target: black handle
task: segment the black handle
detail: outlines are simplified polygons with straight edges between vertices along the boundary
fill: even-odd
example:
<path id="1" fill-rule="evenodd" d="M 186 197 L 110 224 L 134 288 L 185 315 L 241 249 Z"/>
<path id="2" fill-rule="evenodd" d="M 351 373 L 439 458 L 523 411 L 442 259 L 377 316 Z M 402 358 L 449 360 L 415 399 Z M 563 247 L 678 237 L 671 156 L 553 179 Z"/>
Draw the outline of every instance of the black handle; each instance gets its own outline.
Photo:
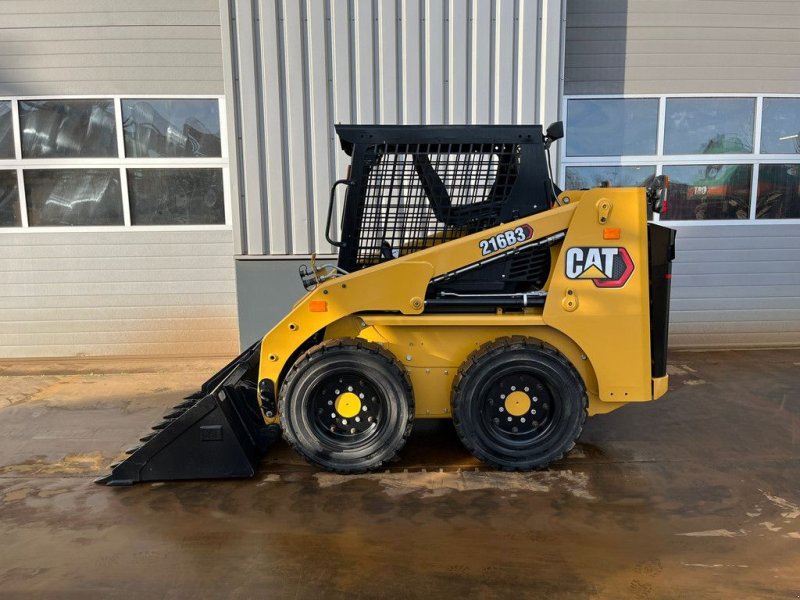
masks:
<path id="1" fill-rule="evenodd" d="M 335 182 L 331 188 L 325 233 L 327 241 L 332 245 L 336 247 L 343 247 L 345 243 L 333 240 L 330 235 L 330 230 L 335 199 L 335 192 L 338 185 L 343 184 L 349 185 L 353 182 L 347 179 L 340 179 Z"/>

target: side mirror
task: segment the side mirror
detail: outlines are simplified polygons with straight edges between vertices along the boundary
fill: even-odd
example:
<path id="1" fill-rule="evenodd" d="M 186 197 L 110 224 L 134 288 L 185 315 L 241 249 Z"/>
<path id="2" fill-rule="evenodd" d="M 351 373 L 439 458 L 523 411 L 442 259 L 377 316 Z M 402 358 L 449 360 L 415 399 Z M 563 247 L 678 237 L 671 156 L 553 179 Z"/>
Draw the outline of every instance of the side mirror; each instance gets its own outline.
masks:
<path id="1" fill-rule="evenodd" d="M 562 121 L 558 121 L 549 125 L 545 133 L 544 140 L 545 149 L 549 148 L 553 141 L 563 138 L 564 134 L 563 123 Z"/>
<path id="2" fill-rule="evenodd" d="M 562 121 L 557 121 L 548 126 L 546 132 L 545 137 L 551 141 L 555 141 L 564 137 L 564 130 Z"/>
<path id="3" fill-rule="evenodd" d="M 654 212 L 659 213 L 666 212 L 669 183 L 669 177 L 663 175 L 659 175 L 653 179 L 646 189 L 647 200 Z"/>

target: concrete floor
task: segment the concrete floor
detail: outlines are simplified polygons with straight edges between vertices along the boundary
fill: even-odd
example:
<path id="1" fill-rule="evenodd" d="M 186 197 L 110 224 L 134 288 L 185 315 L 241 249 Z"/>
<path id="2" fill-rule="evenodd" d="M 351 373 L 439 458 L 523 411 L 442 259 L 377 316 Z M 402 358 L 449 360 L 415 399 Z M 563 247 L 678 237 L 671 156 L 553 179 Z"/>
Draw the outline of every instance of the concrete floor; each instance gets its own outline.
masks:
<path id="1" fill-rule="evenodd" d="M 178 400 L 219 365 L 201 361 L 113 363 L 109 361 L 0 363 L 0 597 L 197 598 L 403 598 L 407 597 L 556 598 L 800 598 L 800 350 L 675 353 L 671 354 L 672 391 L 664 399 L 590 419 L 577 449 L 548 472 L 509 474 L 483 470 L 461 449 L 449 422 L 420 422 L 401 459 L 389 472 L 349 478 L 316 472 L 281 445 L 269 455 L 254 480 L 152 484 L 123 488 L 96 487 L 91 480 Z"/>

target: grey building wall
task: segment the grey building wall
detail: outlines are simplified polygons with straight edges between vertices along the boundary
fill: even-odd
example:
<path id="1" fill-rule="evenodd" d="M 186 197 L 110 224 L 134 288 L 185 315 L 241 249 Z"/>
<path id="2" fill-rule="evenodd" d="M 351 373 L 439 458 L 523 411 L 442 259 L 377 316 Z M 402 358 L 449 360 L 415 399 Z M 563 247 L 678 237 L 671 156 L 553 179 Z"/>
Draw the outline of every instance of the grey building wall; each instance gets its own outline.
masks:
<path id="1" fill-rule="evenodd" d="M 218 356 L 235 354 L 237 348 L 237 319 L 231 231 L 186 231 L 150 232 L 141 230 L 103 233 L 45 233 L 30 230 L 18 233 L 0 232 L 0 357 L 91 356 L 95 355 Z"/>
<path id="2" fill-rule="evenodd" d="M 683 226 L 678 229 L 676 260 L 673 267 L 673 284 L 670 333 L 672 347 L 721 347 L 800 346 L 800 229 L 799 225 L 766 223 L 751 224 Z"/>
<path id="3" fill-rule="evenodd" d="M 218 0 L 79 0 L 4 0 L 0 22 L 0 93 L 7 95 L 113 94 L 223 94 L 222 51 L 220 39 L 220 12 Z"/>
<path id="4" fill-rule="evenodd" d="M 797 93 L 800 80 L 800 45 L 797 40 L 800 27 L 800 3 L 793 1 L 752 0 L 740 1 L 719 0 L 568 0 L 566 13 L 564 94 L 675 93 Z"/>
<path id="5" fill-rule="evenodd" d="M 107 355 L 231 355 L 238 347 L 232 231 L 152 231 L 121 228 L 113 231 L 30 230 L 0 230 L 0 358 L 40 356 Z M 223 94 L 224 85 L 219 3 L 215 0 L 138 0 L 130 3 L 117 0 L 3 1 L 0 23 L 0 96 L 148 94 Z"/>
<path id="6" fill-rule="evenodd" d="M 564 93 L 568 95 L 706 93 L 777 93 L 800 94 L 800 2 L 757 0 L 738 2 L 719 0 L 567 0 L 565 44 Z M 677 258 L 674 266 L 671 341 L 672 347 L 718 347 L 800 345 L 800 336 L 800 223 L 776 221 L 729 225 L 717 223 L 678 226 Z"/>

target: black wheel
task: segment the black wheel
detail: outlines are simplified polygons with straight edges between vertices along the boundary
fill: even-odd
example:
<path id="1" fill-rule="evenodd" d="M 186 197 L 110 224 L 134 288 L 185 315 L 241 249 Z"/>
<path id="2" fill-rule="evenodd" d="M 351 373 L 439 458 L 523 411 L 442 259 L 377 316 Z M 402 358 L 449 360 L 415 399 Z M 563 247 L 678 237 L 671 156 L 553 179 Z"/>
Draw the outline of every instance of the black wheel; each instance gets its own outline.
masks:
<path id="1" fill-rule="evenodd" d="M 394 457 L 403 446 L 412 428 L 414 413 L 413 396 L 409 378 L 403 367 L 393 356 L 378 345 L 361 340 L 342 339 L 326 341 L 310 349 L 297 360 L 288 373 L 281 388 L 279 400 L 279 410 L 284 437 L 305 459 L 325 469 L 341 473 L 360 473 L 375 469 Z"/>
<path id="2" fill-rule="evenodd" d="M 522 338 L 503 338 L 484 346 L 472 354 L 461 367 L 453 386 L 452 411 L 455 428 L 463 444 L 480 460 L 503 470 L 531 470 L 545 467 L 560 458 L 573 447 L 582 430 L 586 415 L 587 400 L 585 387 L 581 378 L 567 359 L 555 350 L 533 340 Z"/>

